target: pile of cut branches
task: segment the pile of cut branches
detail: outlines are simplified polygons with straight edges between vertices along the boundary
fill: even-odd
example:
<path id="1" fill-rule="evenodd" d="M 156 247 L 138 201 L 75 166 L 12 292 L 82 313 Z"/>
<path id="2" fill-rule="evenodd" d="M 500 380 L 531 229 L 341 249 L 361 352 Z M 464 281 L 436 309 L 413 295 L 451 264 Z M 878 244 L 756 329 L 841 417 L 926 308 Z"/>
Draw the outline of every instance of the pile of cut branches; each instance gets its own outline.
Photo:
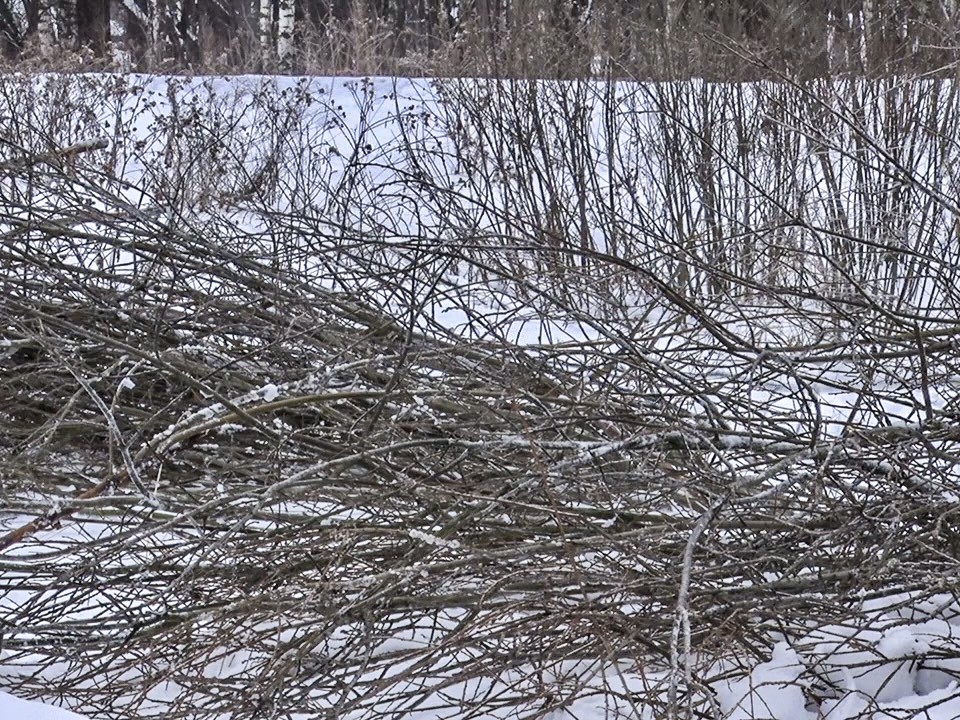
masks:
<path id="1" fill-rule="evenodd" d="M 954 466 L 959 440 L 952 350 L 946 330 L 780 347 L 744 341 L 768 319 L 653 288 L 659 321 L 640 322 L 578 313 L 575 302 L 540 290 L 537 313 L 521 301 L 524 280 L 504 275 L 496 308 L 480 302 L 443 268 L 474 263 L 469 245 L 400 243 L 365 254 L 362 233 L 348 239 L 357 252 L 339 280 L 262 259 L 274 237 L 224 208 L 219 215 L 189 214 L 107 190 L 91 145 L 26 157 L 3 166 L 3 182 L 31 192 L 4 195 L 0 291 L 0 486 L 5 684 L 36 694 L 69 696 L 99 718 L 162 712 L 167 718 L 396 717 L 468 707 L 480 714 L 513 705 L 536 717 L 599 694 L 615 709 L 644 704 L 657 712 L 711 712 L 704 674 L 718 656 L 763 657 L 773 637 L 798 635 L 817 623 L 856 617 L 864 597 L 896 591 L 938 593 L 954 577 L 960 533 Z M 569 333 L 566 341 L 522 342 L 516 328 L 531 324 Z M 916 418 L 891 422 L 898 386 L 920 398 L 903 402 Z"/>

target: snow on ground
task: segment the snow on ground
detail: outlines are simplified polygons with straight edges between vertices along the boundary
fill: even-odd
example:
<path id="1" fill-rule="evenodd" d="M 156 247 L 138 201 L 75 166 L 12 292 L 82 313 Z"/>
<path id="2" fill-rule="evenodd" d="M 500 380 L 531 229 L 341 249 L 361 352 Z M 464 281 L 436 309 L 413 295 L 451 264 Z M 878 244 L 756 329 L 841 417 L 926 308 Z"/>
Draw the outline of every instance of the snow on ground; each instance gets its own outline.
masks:
<path id="1" fill-rule="evenodd" d="M 960 716 L 960 625 L 933 618 L 899 625 L 896 613 L 877 616 L 876 625 L 864 624 L 862 628 L 826 627 L 816 629 L 793 648 L 784 641 L 775 646 L 770 659 L 753 667 L 745 676 L 709 682 L 715 695 L 713 704 L 724 720 L 954 720 Z M 603 692 L 587 693 L 556 716 L 587 720 L 608 720 L 614 717 L 652 718 L 649 709 L 616 700 L 660 686 L 667 692 L 665 680 L 636 672 L 629 667 L 607 668 L 598 660 L 595 664 L 580 662 L 558 672 L 557 679 L 602 688 Z M 83 720 L 83 716 L 49 705 L 26 701 L 0 691 L 0 717 L 12 720 Z M 499 690 L 496 683 L 481 687 L 448 687 L 435 698 L 442 708 L 452 693 L 501 695 L 508 686 L 523 683 L 522 666 L 506 675 Z M 441 712 L 409 710 L 398 715 L 409 720 L 445 717 L 455 720 L 460 715 L 447 709 Z M 210 676 L 229 677 L 237 661 L 228 657 L 208 669 Z M 846 690 L 837 697 L 824 697 L 821 681 L 828 678 Z M 502 712 L 470 713 L 470 717 L 488 719 L 512 717 L 516 709 L 507 708 Z M 387 694 L 382 701 L 384 713 L 396 713 L 399 706 Z M 397 639 L 381 646 L 384 653 L 394 652 L 405 643 Z M 943 605 L 955 613 L 956 605 L 948 600 Z M 156 697 L 177 691 L 175 685 Z M 424 687 L 410 687 L 414 692 L 423 693 Z M 429 690 L 423 704 L 430 707 Z"/>
<path id="2" fill-rule="evenodd" d="M 396 273 L 438 255 L 468 226 L 475 234 L 502 232 L 509 199 L 506 184 L 493 186 L 487 197 L 477 198 L 462 164 L 469 154 L 455 149 L 437 87 L 428 81 L 383 79 L 191 79 L 89 76 L 82 82 L 114 84 L 113 103 L 75 132 L 77 142 L 94 133 L 112 138 L 115 166 L 109 181 L 137 212 L 150 214 L 162 207 L 172 179 L 163 172 L 189 151 L 191 135 L 220 137 L 203 162 L 192 164 L 183 192 L 194 193 L 189 206 L 199 227 L 208 219 L 205 203 L 232 196 L 231 227 L 269 262 L 270 250 L 258 242 L 279 232 L 320 239 L 294 260 L 332 290 L 340 288 L 346 274 L 359 270 L 350 262 L 351 252 L 369 252 L 336 242 L 336 223 L 381 241 L 371 260 Z M 776 644 L 769 659 L 727 658 L 701 680 L 712 690 L 712 703 L 727 720 L 942 720 L 960 718 L 960 611 L 950 595 L 917 603 L 908 595 L 863 604 L 861 624 L 816 626 Z M 940 410 L 952 393 L 945 387 L 915 386 L 890 370 L 888 398 L 874 407 L 861 408 L 848 380 L 862 375 L 863 367 L 846 359 L 829 362 L 791 352 L 789 345 L 823 339 L 823 329 L 802 316 L 775 319 L 753 338 L 755 346 L 781 347 L 797 383 L 781 375 L 755 376 L 758 358 L 696 355 L 688 349 L 708 339 L 706 332 L 664 334 L 665 312 L 649 308 L 650 298 L 640 290 L 624 299 L 624 324 L 679 376 L 705 376 L 717 396 L 741 396 L 773 416 L 788 418 L 780 427 L 799 436 L 815 419 L 802 417 L 808 399 L 798 400 L 800 386 L 816 409 L 817 437 L 837 438 L 855 414 L 864 427 L 892 425 L 914 428 L 926 410 Z M 534 309 L 538 287 L 534 278 L 529 305 L 501 301 L 496 287 L 484 285 L 477 269 L 438 264 L 442 284 L 425 281 L 411 289 L 412 298 L 381 297 L 384 307 L 421 306 L 417 330 L 480 339 L 498 337 L 520 346 L 557 348 L 570 341 L 613 342 L 590 308 L 573 308 L 564 317 L 545 318 Z M 645 672 L 640 660 L 632 666 L 587 663 L 559 665 L 556 679 L 592 688 L 555 717 L 601 720 L 619 716 L 652 717 L 650 709 L 633 705 L 631 692 L 669 686 L 663 676 Z M 625 222 L 667 211 L 662 168 L 650 160 L 645 167 L 599 166 L 597 177 L 628 176 L 644 197 L 638 208 L 624 189 Z M 466 199 L 455 226 L 443 204 L 426 191 L 413 198 L 398 192 L 408 175 L 456 187 Z M 641 86 L 625 84 L 618 90 L 625 115 L 635 119 L 630 132 L 656 134 L 650 97 Z M 0 697 L 0 717 L 57 720 L 80 716 L 4 695 Z M 436 692 L 438 706 L 457 693 L 479 695 L 522 681 L 523 665 L 497 683 L 471 688 L 452 686 Z M 267 180 L 273 154 L 302 159 L 303 177 Z M 758 324 L 715 307 L 715 317 L 733 336 L 758 332 Z M 382 702 L 400 718 L 436 718 L 436 710 L 402 710 L 402 685 Z M 194 124 L 169 135 L 170 122 L 203 112 L 224 125 L 199 131 Z M 426 632 L 385 639 L 378 652 L 386 653 L 431 641 Z M 252 658 L 228 654 L 207 672 L 227 676 Z M 920 283 L 915 302 L 935 307 L 953 289 L 932 290 Z M 276 223 L 250 209 L 249 199 L 261 192 L 264 203 L 285 217 Z M 796 170 L 813 189 L 823 186 L 820 165 L 812 163 Z M 285 107 L 300 107 L 291 126 L 269 126 L 285 117 L 267 102 L 272 98 Z M 586 124 L 599 146 L 607 142 L 600 112 Z M 288 390 L 268 383 L 253 394 L 268 403 Z M 471 306 L 443 302 L 444 292 L 476 296 Z M 6 667 L 0 654 L 0 681 L 36 669 Z M 32 595 L 4 597 L 0 608 L 12 612 Z M 119 249 L 112 260 L 121 271 L 135 262 L 132 255 Z M 350 512 L 306 507 L 334 523 Z M 432 546 L 449 542 L 417 530 L 412 538 Z M 731 422 L 726 440 L 731 447 L 746 440 L 736 434 L 744 429 Z M 345 200 L 362 191 L 369 199 L 362 212 Z M 470 718 L 511 717 L 511 708 L 480 715 L 471 710 Z M 151 690 L 159 706 L 176 685 Z M 433 246 L 418 247 L 423 228 L 429 228 Z M 852 167 L 841 166 L 837 182 L 850 182 Z M 198 409 L 196 419 L 213 417 L 216 406 Z M 601 180 L 596 193 L 606 195 L 612 186 Z M 595 237 L 602 250 L 611 239 L 601 234 Z M 68 528 L 46 536 L 69 538 Z M 410 406 L 409 415 L 420 412 L 421 401 Z M 637 142 L 625 132 L 620 142 Z"/>
<path id="3" fill-rule="evenodd" d="M 0 692 L 0 718 L 7 720 L 87 720 L 82 716 L 63 709 L 37 702 L 26 701 L 4 692 Z"/>
<path id="4" fill-rule="evenodd" d="M 792 647 L 783 642 L 777 644 L 769 661 L 755 666 L 746 677 L 717 684 L 717 698 L 728 720 L 821 720 L 877 720 L 893 718 L 900 720 L 946 720 L 960 717 L 960 624 L 956 624 L 956 603 L 950 595 L 944 595 L 938 608 L 905 605 L 911 611 L 868 612 L 861 626 L 826 626 L 814 629 Z M 824 681 L 845 690 L 839 696 L 823 697 Z M 899 604 L 904 598 L 889 598 L 890 604 Z M 927 614 L 927 619 L 920 620 L 916 617 Z"/>

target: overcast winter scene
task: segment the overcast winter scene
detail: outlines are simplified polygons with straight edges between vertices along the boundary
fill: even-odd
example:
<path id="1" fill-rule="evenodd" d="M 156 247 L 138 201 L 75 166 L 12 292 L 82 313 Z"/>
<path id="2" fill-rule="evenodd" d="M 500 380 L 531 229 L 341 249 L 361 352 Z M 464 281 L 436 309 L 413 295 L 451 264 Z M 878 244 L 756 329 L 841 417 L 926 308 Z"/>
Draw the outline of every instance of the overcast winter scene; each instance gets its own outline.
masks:
<path id="1" fill-rule="evenodd" d="M 960 720 L 960 2 L 938 0 L 0 0 L 0 720 Z"/>

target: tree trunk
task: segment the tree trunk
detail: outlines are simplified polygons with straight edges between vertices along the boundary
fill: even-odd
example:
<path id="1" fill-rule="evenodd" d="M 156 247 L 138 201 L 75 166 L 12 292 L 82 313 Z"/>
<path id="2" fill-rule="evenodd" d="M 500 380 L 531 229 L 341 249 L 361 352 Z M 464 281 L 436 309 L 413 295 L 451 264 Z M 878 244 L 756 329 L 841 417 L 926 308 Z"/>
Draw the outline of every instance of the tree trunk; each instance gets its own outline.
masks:
<path id="1" fill-rule="evenodd" d="M 664 56 L 668 64 L 669 71 L 672 76 L 673 38 L 675 25 L 677 21 L 677 12 L 678 12 L 676 0 L 664 0 Z"/>
<path id="2" fill-rule="evenodd" d="M 127 25 L 126 11 L 121 0 L 109 0 L 109 31 L 108 44 L 110 58 L 115 67 L 121 72 L 129 70 L 131 65 L 130 58 L 127 48 Z"/>
<path id="3" fill-rule="evenodd" d="M 869 72 L 870 66 L 870 47 L 872 39 L 872 30 L 874 15 L 873 0 L 863 0 L 863 7 L 861 12 L 860 55 L 861 64 L 865 72 Z"/>
<path id="4" fill-rule="evenodd" d="M 62 49 L 76 49 L 78 46 L 77 15 L 76 0 L 60 0 L 59 5 L 59 47 Z"/>
<path id="5" fill-rule="evenodd" d="M 261 54 L 261 61 L 265 67 L 269 67 L 273 58 L 273 21 L 274 7 L 273 0 L 259 0 L 259 13 L 258 17 L 259 25 L 259 38 Z"/>
<path id="6" fill-rule="evenodd" d="M 23 42 L 26 31 L 28 20 L 19 9 L 20 3 L 15 0 L 11 4 L 10 0 L 0 0 L 0 46 L 4 50 L 10 50 L 17 51 L 22 49 Z M 15 7 L 17 11 L 15 15 L 14 11 Z"/>
<path id="7" fill-rule="evenodd" d="M 289 71 L 292 66 L 294 49 L 293 45 L 295 30 L 296 8 L 295 0 L 279 0 L 278 7 L 277 36 L 277 56 L 280 68 L 284 71 Z"/>
<path id="8" fill-rule="evenodd" d="M 55 0 L 41 0 L 38 9 L 38 19 L 36 32 L 37 38 L 37 45 L 42 58 L 47 59 L 53 56 L 57 47 L 56 36 L 56 17 Z"/>

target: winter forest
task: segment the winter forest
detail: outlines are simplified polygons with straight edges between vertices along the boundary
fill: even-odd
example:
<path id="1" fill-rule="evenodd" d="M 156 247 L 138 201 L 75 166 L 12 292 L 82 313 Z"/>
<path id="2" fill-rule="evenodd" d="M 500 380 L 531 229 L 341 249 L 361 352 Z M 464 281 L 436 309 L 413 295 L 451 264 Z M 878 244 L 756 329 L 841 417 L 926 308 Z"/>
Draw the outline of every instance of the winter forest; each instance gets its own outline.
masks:
<path id="1" fill-rule="evenodd" d="M 70 720 L 957 720 L 960 716 L 960 4 L 941 0 L 0 0 L 0 719 Z"/>
<path id="2" fill-rule="evenodd" d="M 224 70 L 315 72 L 332 69 L 357 72 L 359 63 L 379 68 L 465 73 L 584 77 L 599 52 L 610 58 L 618 70 L 634 77 L 731 75 L 731 57 L 715 41 L 720 38 L 739 46 L 778 70 L 804 76 L 836 72 L 942 68 L 953 60 L 958 8 L 954 0 L 591 0 L 191 0 L 1 0 L 0 5 L 0 41 L 7 57 L 38 56 L 48 62 L 67 53 L 79 53 L 70 61 L 93 65 L 109 62 L 114 69 L 191 69 L 215 67 Z M 735 62 L 734 79 L 742 79 L 743 63 Z"/>

